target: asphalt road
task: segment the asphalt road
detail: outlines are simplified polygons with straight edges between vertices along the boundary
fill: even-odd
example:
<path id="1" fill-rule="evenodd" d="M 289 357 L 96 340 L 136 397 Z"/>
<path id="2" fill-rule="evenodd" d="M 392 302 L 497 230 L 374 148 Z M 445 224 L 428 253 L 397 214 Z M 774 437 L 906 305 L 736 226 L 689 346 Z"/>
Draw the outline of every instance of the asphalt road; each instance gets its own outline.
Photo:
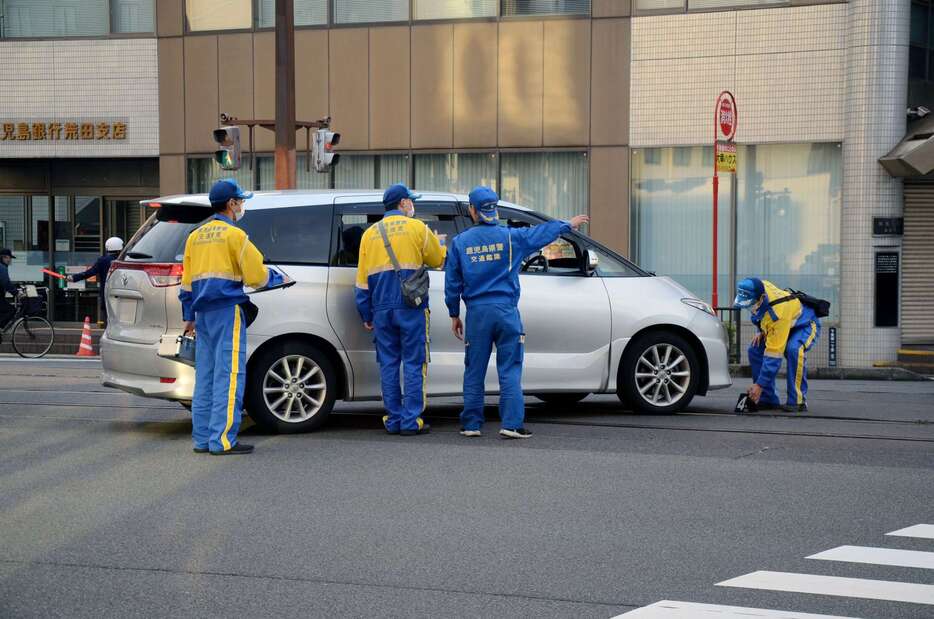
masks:
<path id="1" fill-rule="evenodd" d="M 735 417 L 729 414 L 740 387 L 695 400 L 688 413 L 662 418 L 623 412 L 614 397 L 591 397 L 573 409 L 554 409 L 528 398 L 530 441 L 501 441 L 492 422 L 480 440 L 458 436 L 456 400 L 433 401 L 427 416 L 433 427 L 430 436 L 407 438 L 385 436 L 374 404 L 339 405 L 328 429 L 312 435 L 270 436 L 246 425 L 244 440 L 258 445 L 252 456 L 217 458 L 191 453 L 187 412 L 177 405 L 130 396 L 99 386 L 97 361 L 23 361 L 0 358 L 0 617 L 596 617 L 675 617 L 650 605 L 665 600 L 876 619 L 934 617 L 934 539 L 885 535 L 918 524 L 934 524 L 934 383 L 813 381 L 808 416 Z M 885 560 L 867 550 L 847 551 L 864 563 L 806 558 L 842 546 L 914 550 Z M 802 574 L 797 585 L 781 584 L 791 578 L 759 571 Z M 728 616 L 694 611 L 677 617 Z M 817 590 L 812 594 L 777 590 L 787 587 Z M 921 587 L 902 587 L 867 581 L 910 583 Z"/>

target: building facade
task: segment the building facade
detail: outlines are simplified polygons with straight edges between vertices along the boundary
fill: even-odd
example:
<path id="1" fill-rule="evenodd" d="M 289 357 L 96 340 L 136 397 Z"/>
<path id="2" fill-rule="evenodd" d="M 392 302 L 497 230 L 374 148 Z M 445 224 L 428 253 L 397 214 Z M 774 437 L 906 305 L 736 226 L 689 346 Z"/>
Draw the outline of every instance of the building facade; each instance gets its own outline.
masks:
<path id="1" fill-rule="evenodd" d="M 929 25 L 919 26 L 922 2 L 899 0 L 295 0 L 296 118 L 311 121 L 327 116 L 342 135 L 340 164 L 328 175 L 307 171 L 304 130 L 297 133 L 298 185 L 304 188 L 374 188 L 402 180 L 419 189 L 466 191 L 479 182 L 494 185 L 504 198 L 560 217 L 583 211 L 592 214 L 591 235 L 649 269 L 675 278 L 704 299 L 711 296 L 713 109 L 718 92 L 732 90 L 738 105 L 737 174 L 720 182 L 718 287 L 725 306 L 735 279 L 755 274 L 832 300 L 837 365 L 862 367 L 894 358 L 902 341 L 901 286 L 902 236 L 873 225 L 903 216 L 903 181 L 889 176 L 877 161 L 905 136 L 910 74 L 914 100 L 928 97 Z M 222 114 L 263 120 L 274 117 L 274 0 L 94 0 L 109 7 L 106 30 L 78 40 L 45 39 L 57 35 L 8 27 L 0 46 L 12 51 L 12 89 L 0 93 L 0 116 L 14 122 L 39 108 L 51 119 L 102 123 L 127 121 L 127 137 L 141 140 L 136 151 L 113 152 L 128 143 L 97 141 L 69 152 L 70 144 L 0 142 L 0 171 L 45 164 L 44 179 L 21 191 L 0 175 L 0 200 L 23 200 L 22 246 L 32 247 L 28 229 L 35 198 L 57 199 L 53 171 L 98 155 L 123 165 L 135 160 L 147 178 L 134 194 L 204 191 L 224 173 L 214 165 L 212 132 Z M 58 108 L 41 108 L 17 75 L 49 75 L 31 56 L 38 46 L 74 46 L 83 53 L 121 60 L 108 70 L 105 59 L 89 72 L 131 82 L 107 108 L 97 90 L 72 78 L 58 73 L 42 91 Z M 244 129 L 243 149 L 256 152 L 236 174 L 241 183 L 259 190 L 273 188 L 273 132 L 257 128 L 251 145 Z M 813 361 L 822 366 L 832 362 L 826 332 Z M 102 225 L 107 226 L 106 187 L 100 187 Z M 70 205 L 87 193 L 73 187 Z M 0 6 L 24 5 L 23 0 L 0 0 Z M 70 0 L 27 3 L 66 6 Z M 139 47 L 139 68 L 129 69 Z"/>

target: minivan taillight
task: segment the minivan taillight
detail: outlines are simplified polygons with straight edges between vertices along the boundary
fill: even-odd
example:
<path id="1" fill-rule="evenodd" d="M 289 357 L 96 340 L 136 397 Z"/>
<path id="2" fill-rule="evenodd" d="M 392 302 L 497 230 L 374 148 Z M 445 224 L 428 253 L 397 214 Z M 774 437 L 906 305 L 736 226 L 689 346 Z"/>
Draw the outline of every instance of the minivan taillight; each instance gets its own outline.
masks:
<path id="1" fill-rule="evenodd" d="M 119 262 L 112 263 L 111 272 L 118 269 L 131 270 L 140 270 L 145 272 L 148 276 L 153 287 L 166 287 L 180 285 L 183 272 L 183 265 L 180 263 L 141 263 Z"/>

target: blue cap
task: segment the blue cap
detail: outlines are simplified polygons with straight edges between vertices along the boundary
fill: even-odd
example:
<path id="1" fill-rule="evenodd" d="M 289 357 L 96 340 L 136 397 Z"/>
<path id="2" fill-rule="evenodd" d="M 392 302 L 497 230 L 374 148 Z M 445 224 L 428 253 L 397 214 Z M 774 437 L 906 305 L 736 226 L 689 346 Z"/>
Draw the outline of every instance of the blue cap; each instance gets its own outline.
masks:
<path id="1" fill-rule="evenodd" d="M 498 217 L 497 206 L 499 198 L 496 192 L 489 187 L 483 186 L 477 186 L 469 193 L 469 203 L 476 208 L 481 219 L 488 223 L 492 223 L 496 221 Z"/>
<path id="2" fill-rule="evenodd" d="M 761 280 L 757 278 L 745 278 L 737 284 L 737 293 L 734 302 L 734 306 L 740 308 L 748 308 L 755 304 L 762 296 L 765 292 L 764 286 Z"/>
<path id="3" fill-rule="evenodd" d="M 383 202 L 384 206 L 390 206 L 395 204 L 406 198 L 416 200 L 422 197 L 421 194 L 413 192 L 405 185 L 401 183 L 397 183 L 386 189 L 383 195 Z"/>
<path id="4" fill-rule="evenodd" d="M 228 200 L 235 198 L 240 199 L 248 199 L 253 197 L 253 192 L 244 192 L 235 179 L 229 178 L 216 181 L 210 190 L 209 199 L 212 205 L 219 204 L 226 204 Z"/>

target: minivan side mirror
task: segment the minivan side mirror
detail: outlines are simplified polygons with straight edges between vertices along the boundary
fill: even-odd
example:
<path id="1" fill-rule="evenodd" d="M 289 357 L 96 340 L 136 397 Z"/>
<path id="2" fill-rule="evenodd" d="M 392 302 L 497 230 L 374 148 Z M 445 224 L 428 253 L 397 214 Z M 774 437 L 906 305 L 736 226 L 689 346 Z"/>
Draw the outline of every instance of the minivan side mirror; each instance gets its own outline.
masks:
<path id="1" fill-rule="evenodd" d="M 584 271 L 587 276 L 592 276 L 596 270 L 599 263 L 599 255 L 591 249 L 587 249 L 584 257 L 585 261 L 584 266 Z"/>

